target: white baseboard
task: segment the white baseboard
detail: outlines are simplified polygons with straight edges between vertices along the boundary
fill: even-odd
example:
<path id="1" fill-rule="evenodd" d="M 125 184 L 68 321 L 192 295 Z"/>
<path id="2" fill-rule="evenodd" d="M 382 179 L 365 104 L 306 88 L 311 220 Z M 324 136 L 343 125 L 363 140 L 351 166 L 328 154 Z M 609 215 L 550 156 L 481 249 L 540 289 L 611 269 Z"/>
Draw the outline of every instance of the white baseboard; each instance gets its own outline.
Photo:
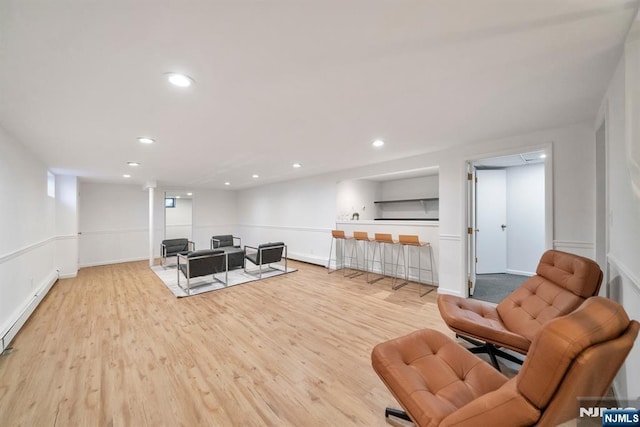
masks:
<path id="1" fill-rule="evenodd" d="M 451 295 L 463 298 L 466 298 L 466 296 L 461 294 L 460 292 L 454 291 L 447 289 L 445 289 L 438 287 L 437 292 L 438 294 L 442 294 Z"/>
<path id="2" fill-rule="evenodd" d="M 76 272 L 65 274 L 61 274 L 57 277 L 60 279 L 65 279 L 76 278 L 77 276 L 77 271 L 74 271 Z"/>
<path id="3" fill-rule="evenodd" d="M 0 332 L 0 353 L 4 352 L 14 338 L 41 302 L 58 279 L 58 272 L 54 271 L 48 276 L 36 290 L 33 296 L 25 302 L 21 309 L 17 310 L 14 318 L 9 320 L 6 329 Z"/>
<path id="4" fill-rule="evenodd" d="M 534 276 L 536 274 L 533 272 L 524 271 L 509 269 L 507 269 L 506 273 L 510 274 L 527 276 L 530 277 Z"/>
<path id="5" fill-rule="evenodd" d="M 80 263 L 79 268 L 93 267 L 97 266 L 101 266 L 115 264 L 130 262 L 135 262 L 139 261 L 148 260 L 148 257 L 143 257 L 141 258 L 120 259 L 96 262 L 92 262 L 81 264 Z"/>
<path id="6" fill-rule="evenodd" d="M 287 255 L 289 259 L 300 261 L 321 266 L 326 267 L 327 262 L 326 258 L 322 258 L 315 256 L 306 255 L 302 254 L 289 252 Z"/>

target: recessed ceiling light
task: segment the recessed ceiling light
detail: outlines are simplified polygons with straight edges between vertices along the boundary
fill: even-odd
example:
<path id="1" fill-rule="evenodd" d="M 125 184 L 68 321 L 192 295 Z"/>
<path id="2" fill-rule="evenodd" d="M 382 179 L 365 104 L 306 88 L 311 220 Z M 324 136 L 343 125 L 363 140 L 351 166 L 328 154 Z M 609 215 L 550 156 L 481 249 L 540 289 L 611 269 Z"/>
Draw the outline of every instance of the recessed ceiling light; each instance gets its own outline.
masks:
<path id="1" fill-rule="evenodd" d="M 123 178 L 129 178 L 132 176 L 129 174 L 123 174 L 123 176 L 122 174 Z"/>
<path id="2" fill-rule="evenodd" d="M 152 144 L 156 141 L 154 139 L 146 137 L 138 137 L 138 141 L 141 143 L 146 144 Z"/>
<path id="3" fill-rule="evenodd" d="M 178 196 L 175 197 L 178 199 L 180 199 L 182 197 L 178 195 Z"/>
<path id="4" fill-rule="evenodd" d="M 139 166 L 142 164 L 139 162 L 133 161 L 129 161 L 127 164 L 130 166 L 135 167 Z"/>
<path id="5" fill-rule="evenodd" d="M 192 192 L 188 192 L 187 195 L 187 196 L 191 196 L 194 194 Z"/>
<path id="6" fill-rule="evenodd" d="M 539 158 L 543 159 L 546 158 L 546 153 L 545 155 L 544 153 L 540 155 Z"/>
<path id="7" fill-rule="evenodd" d="M 384 145 L 384 141 L 380 139 L 377 139 L 371 144 L 375 147 L 382 147 Z"/>
<path id="8" fill-rule="evenodd" d="M 169 82 L 174 85 L 180 87 L 184 88 L 189 87 L 194 83 L 194 80 L 190 77 L 186 75 L 178 73 L 167 73 L 166 75 Z"/>
<path id="9" fill-rule="evenodd" d="M 254 174 L 253 173 L 252 178 L 256 179 L 259 178 L 259 175 L 257 174 Z"/>
<path id="10" fill-rule="evenodd" d="M 224 184 L 225 186 L 229 186 L 232 184 L 229 182 L 225 182 Z"/>
<path id="11" fill-rule="evenodd" d="M 295 163 L 291 166 L 294 168 L 301 168 L 302 166 L 303 165 L 299 163 Z"/>

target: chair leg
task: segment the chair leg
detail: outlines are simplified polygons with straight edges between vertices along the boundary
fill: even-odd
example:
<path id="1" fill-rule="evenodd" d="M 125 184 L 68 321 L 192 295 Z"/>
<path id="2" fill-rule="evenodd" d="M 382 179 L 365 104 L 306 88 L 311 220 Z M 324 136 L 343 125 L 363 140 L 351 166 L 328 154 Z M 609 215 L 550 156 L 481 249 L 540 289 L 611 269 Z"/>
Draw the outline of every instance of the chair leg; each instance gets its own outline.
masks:
<path id="1" fill-rule="evenodd" d="M 472 354 L 486 353 L 489 355 L 491 362 L 495 369 L 501 372 L 494 350 L 493 346 L 489 344 L 486 344 L 481 346 L 475 347 L 468 349 Z"/>
<path id="2" fill-rule="evenodd" d="M 472 353 L 477 354 L 486 353 L 488 354 L 494 367 L 499 371 L 501 371 L 497 361 L 497 356 L 515 363 L 521 365 L 525 362 L 523 360 L 511 354 L 504 351 L 492 344 L 484 343 L 463 335 L 456 334 L 456 338 L 459 338 L 476 346 L 468 349 Z"/>
<path id="3" fill-rule="evenodd" d="M 407 412 L 398 409 L 392 408 L 387 407 L 386 409 L 385 407 L 385 418 L 388 418 L 389 416 L 393 416 L 397 418 L 412 422 L 413 422 L 410 417 L 405 413 Z"/>

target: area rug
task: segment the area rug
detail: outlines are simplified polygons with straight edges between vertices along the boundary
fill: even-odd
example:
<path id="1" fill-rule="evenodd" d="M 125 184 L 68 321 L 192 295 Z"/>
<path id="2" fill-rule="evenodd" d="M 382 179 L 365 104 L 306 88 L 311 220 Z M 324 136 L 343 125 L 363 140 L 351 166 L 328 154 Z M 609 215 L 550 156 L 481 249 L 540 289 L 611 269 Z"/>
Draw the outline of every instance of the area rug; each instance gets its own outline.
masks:
<path id="1" fill-rule="evenodd" d="M 229 271 L 227 284 L 222 283 L 225 278 L 225 273 L 220 273 L 215 275 L 219 280 L 213 279 L 212 275 L 194 278 L 190 280 L 191 293 L 189 294 L 177 284 L 177 269 L 176 265 L 169 265 L 167 266 L 155 266 L 151 267 L 152 271 L 157 275 L 174 295 L 179 298 L 197 295 L 208 292 L 224 289 L 233 286 L 261 280 L 258 276 L 258 269 L 253 275 L 253 269 L 246 272 L 241 268 Z M 269 268 L 263 268 L 262 279 L 273 277 L 297 271 L 296 269 L 288 267 L 286 272 L 283 265 L 274 264 Z M 185 287 L 187 282 L 184 275 L 181 272 L 180 284 Z"/>

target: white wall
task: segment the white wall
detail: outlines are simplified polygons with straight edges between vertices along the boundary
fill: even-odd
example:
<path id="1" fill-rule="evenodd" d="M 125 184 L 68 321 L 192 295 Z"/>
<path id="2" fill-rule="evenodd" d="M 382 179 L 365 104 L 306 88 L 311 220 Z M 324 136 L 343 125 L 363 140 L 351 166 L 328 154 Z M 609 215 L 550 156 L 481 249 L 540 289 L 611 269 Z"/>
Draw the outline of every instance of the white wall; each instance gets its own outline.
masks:
<path id="1" fill-rule="evenodd" d="M 79 188 L 79 227 L 80 237 L 79 241 L 80 267 L 147 259 L 149 255 L 148 224 L 149 220 L 148 211 L 149 204 L 148 193 L 141 186 L 133 185 L 81 182 Z M 156 197 L 157 205 L 164 204 L 162 197 Z"/>
<path id="2" fill-rule="evenodd" d="M 545 168 L 543 163 L 506 168 L 507 196 L 507 272 L 514 274 L 534 275 L 540 258 L 545 249 Z"/>
<path id="3" fill-rule="evenodd" d="M 149 255 L 149 191 L 137 185 L 81 182 L 79 199 L 80 267 L 147 259 Z M 194 192 L 193 199 L 176 199 L 177 209 L 167 209 L 169 224 L 167 238 L 180 237 L 188 237 L 194 241 L 196 249 L 204 249 L 209 248 L 211 236 L 217 234 L 234 234 L 237 229 L 236 206 L 236 195 L 234 191 L 214 190 L 200 190 Z M 156 188 L 154 202 L 154 257 L 160 256 L 160 245 L 165 236 L 164 188 Z M 185 224 L 189 216 L 194 219 L 191 227 Z M 177 217 L 172 219 L 172 212 L 178 212 Z M 181 234 L 172 237 L 172 233 Z M 191 204 L 191 215 L 188 208 Z"/>
<path id="4" fill-rule="evenodd" d="M 336 184 L 339 179 L 334 173 L 309 178 L 263 186 L 238 192 L 237 214 L 239 219 L 238 234 L 243 240 L 243 244 L 256 245 L 260 243 L 282 241 L 288 245 L 288 254 L 291 258 L 322 265 L 326 264 L 331 241 L 330 232 L 335 226 L 337 210 L 336 205 Z"/>
<path id="5" fill-rule="evenodd" d="M 0 211 L 0 315 L 0 352 L 5 348 L 57 278 L 56 256 L 56 203 L 54 199 L 47 196 L 47 168 L 35 156 L 0 128 L 0 198 L 5 203 Z"/>
<path id="6" fill-rule="evenodd" d="M 640 148 L 640 36 L 638 27 L 627 41 L 624 57 L 619 64 L 603 101 L 603 112 L 606 119 L 607 162 L 608 226 L 609 251 L 607 257 L 609 265 L 608 282 L 602 291 L 607 293 L 613 299 L 621 303 L 631 318 L 640 320 L 640 238 L 640 195 L 634 185 L 638 178 L 636 165 Z M 640 345 L 637 339 L 635 345 L 614 382 L 614 388 L 618 397 L 636 397 L 640 395 L 640 382 L 636 379 L 640 368 Z M 599 121 L 594 128 L 599 127 Z"/>
<path id="7" fill-rule="evenodd" d="M 431 176 L 385 181 L 380 183 L 380 200 L 386 201 L 428 198 L 438 198 L 439 182 L 438 175 L 429 175 Z M 421 201 L 397 203 L 392 203 L 376 204 L 376 218 L 393 218 L 397 219 L 406 218 L 439 218 L 439 204 L 438 200 L 430 200 L 428 201 Z"/>
<path id="8" fill-rule="evenodd" d="M 360 220 L 373 220 L 376 215 L 376 206 L 373 202 L 381 198 L 381 183 L 374 181 L 362 179 L 355 179 L 353 180 L 345 180 L 337 183 L 336 206 L 338 219 L 343 220 L 348 220 L 352 219 L 354 213 L 358 213 Z"/>
<path id="9" fill-rule="evenodd" d="M 188 198 L 175 198 L 175 207 L 171 208 L 165 208 L 165 239 L 186 238 L 192 241 L 192 199 Z"/>
<path id="10" fill-rule="evenodd" d="M 210 240 L 213 235 L 236 234 L 238 225 L 236 192 L 227 190 L 199 190 L 194 192 L 193 211 L 193 239 L 196 249 L 206 249 L 210 247 Z"/>
<path id="11" fill-rule="evenodd" d="M 439 194 L 439 179 L 438 175 L 431 175 L 429 176 L 392 180 L 381 182 L 381 190 L 380 199 L 385 200 L 411 199 L 422 198 L 437 198 Z"/>
<path id="12" fill-rule="evenodd" d="M 279 240 L 289 243 L 295 258 L 322 264 L 326 263 L 330 244 L 330 232 L 341 212 L 337 207 L 336 183 L 398 171 L 432 167 L 439 167 L 439 208 L 440 212 L 439 231 L 439 292 L 466 295 L 467 268 L 466 261 L 466 162 L 469 160 L 542 149 L 553 143 L 553 153 L 547 160 L 554 176 L 552 192 L 554 199 L 553 219 L 554 227 L 553 243 L 555 248 L 594 257 L 595 218 L 595 142 L 593 127 L 589 122 L 560 128 L 547 130 L 464 146 L 449 150 L 401 159 L 316 177 L 265 186 L 238 192 L 238 213 L 241 233 L 252 243 Z"/>
<path id="13" fill-rule="evenodd" d="M 56 235 L 57 233 L 55 256 L 57 266 L 59 270 L 59 277 L 64 278 L 74 277 L 77 275 L 79 259 L 78 246 L 78 181 L 76 176 L 58 175 L 56 179 Z"/>

